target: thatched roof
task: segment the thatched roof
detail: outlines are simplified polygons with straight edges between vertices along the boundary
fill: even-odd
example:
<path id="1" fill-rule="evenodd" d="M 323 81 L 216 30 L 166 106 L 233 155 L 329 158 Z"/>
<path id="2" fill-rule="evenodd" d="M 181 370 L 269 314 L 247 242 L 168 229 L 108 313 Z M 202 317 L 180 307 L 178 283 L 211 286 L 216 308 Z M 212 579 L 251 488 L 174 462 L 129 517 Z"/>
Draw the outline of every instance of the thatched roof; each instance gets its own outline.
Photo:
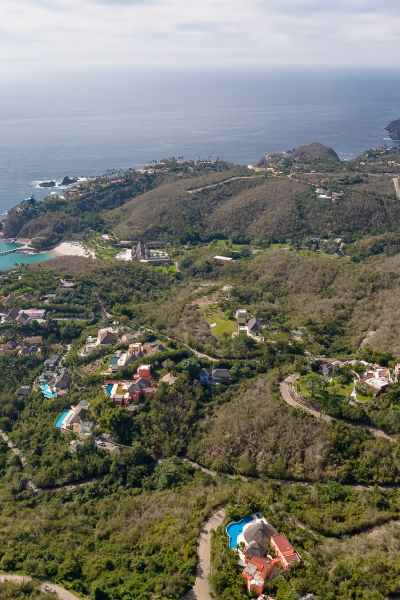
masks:
<path id="1" fill-rule="evenodd" d="M 248 546 L 244 552 L 245 555 L 249 556 L 253 556 L 261 558 L 265 555 L 266 551 L 266 546 L 261 543 L 255 542 L 257 541 L 252 541 Z"/>
<path id="2" fill-rule="evenodd" d="M 245 539 L 247 543 L 254 541 L 260 544 L 264 544 L 266 540 L 269 540 L 274 535 L 278 534 L 278 531 L 274 527 L 263 522 L 258 522 L 251 524 L 244 530 L 243 534 Z"/>

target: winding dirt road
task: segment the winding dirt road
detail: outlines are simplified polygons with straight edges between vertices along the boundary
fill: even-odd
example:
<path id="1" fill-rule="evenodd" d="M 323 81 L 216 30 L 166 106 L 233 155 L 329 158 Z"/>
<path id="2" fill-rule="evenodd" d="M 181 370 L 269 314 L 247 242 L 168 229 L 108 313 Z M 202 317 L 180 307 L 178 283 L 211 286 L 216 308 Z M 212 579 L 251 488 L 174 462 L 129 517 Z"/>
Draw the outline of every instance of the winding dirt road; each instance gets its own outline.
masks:
<path id="1" fill-rule="evenodd" d="M 211 543 L 211 537 L 212 531 L 216 529 L 223 521 L 225 517 L 225 509 L 221 508 L 215 513 L 211 517 L 202 527 L 197 543 L 197 558 L 196 579 L 194 587 L 190 591 L 182 600 L 212 600 L 210 593 L 210 585 L 208 579 L 211 569 L 211 561 L 210 557 Z"/>

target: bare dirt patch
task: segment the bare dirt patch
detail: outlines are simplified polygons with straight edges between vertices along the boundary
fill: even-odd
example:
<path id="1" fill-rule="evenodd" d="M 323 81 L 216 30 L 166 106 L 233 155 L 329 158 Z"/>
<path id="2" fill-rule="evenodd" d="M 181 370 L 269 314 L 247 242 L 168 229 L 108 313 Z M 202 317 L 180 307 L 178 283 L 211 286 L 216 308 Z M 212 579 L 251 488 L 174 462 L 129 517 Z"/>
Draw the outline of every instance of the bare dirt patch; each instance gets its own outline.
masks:
<path id="1" fill-rule="evenodd" d="M 204 296 L 198 299 L 192 301 L 191 305 L 198 305 L 200 308 L 214 304 L 218 299 L 218 292 L 214 292 L 213 294 L 206 296 Z"/>

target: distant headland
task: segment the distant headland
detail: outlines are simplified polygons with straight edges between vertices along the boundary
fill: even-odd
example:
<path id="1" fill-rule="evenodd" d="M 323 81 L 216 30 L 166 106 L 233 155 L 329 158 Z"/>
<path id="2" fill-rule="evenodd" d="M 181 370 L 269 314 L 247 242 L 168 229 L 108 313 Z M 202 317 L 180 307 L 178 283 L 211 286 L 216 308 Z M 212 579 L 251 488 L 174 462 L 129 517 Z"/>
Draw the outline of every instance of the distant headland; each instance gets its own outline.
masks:
<path id="1" fill-rule="evenodd" d="M 398 119 L 389 123 L 389 125 L 384 129 L 389 132 L 389 136 L 392 140 L 396 141 L 400 141 L 400 119 Z"/>

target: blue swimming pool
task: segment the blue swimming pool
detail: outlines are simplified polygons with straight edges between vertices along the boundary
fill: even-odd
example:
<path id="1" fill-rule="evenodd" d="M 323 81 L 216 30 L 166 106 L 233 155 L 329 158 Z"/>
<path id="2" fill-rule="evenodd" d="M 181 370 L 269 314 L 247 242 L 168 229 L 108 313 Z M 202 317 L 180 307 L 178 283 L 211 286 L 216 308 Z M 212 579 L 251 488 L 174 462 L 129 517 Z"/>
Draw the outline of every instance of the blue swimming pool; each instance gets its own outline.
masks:
<path id="1" fill-rule="evenodd" d="M 62 424 L 66 416 L 68 415 L 69 411 L 67 410 L 65 411 L 63 411 L 59 418 L 56 420 L 55 424 L 56 428 L 61 428 L 62 426 Z"/>
<path id="2" fill-rule="evenodd" d="M 55 393 L 51 391 L 51 390 L 47 385 L 47 384 L 43 382 L 40 384 L 40 388 L 41 388 L 44 395 L 48 398 L 53 398 L 55 394 Z"/>
<path id="3" fill-rule="evenodd" d="M 105 390 L 107 395 L 110 395 L 114 384 L 109 384 L 106 386 L 106 390 Z"/>
<path id="4" fill-rule="evenodd" d="M 237 544 L 237 539 L 239 535 L 243 532 L 243 526 L 249 523 L 253 520 L 253 516 L 250 515 L 242 519 L 238 522 L 234 522 L 228 525 L 227 530 L 228 535 L 230 539 L 229 540 L 229 544 L 231 549 L 236 548 Z"/>

